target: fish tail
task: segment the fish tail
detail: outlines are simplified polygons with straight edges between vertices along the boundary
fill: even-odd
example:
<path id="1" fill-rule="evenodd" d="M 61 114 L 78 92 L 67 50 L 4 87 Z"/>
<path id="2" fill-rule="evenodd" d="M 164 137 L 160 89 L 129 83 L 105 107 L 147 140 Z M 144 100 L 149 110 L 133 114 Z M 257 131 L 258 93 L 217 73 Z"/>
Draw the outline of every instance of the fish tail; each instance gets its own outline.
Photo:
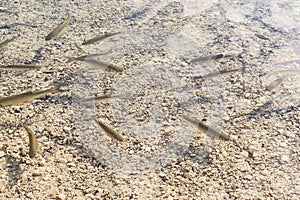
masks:
<path id="1" fill-rule="evenodd" d="M 67 59 L 66 63 L 69 63 L 77 59 L 74 57 L 64 56 L 66 57 L 63 57 Z"/>
<path id="2" fill-rule="evenodd" d="M 52 90 L 54 93 L 57 92 L 62 92 L 65 90 L 61 89 L 64 85 L 62 84 L 57 84 L 53 86 L 55 87 L 52 88 Z"/>

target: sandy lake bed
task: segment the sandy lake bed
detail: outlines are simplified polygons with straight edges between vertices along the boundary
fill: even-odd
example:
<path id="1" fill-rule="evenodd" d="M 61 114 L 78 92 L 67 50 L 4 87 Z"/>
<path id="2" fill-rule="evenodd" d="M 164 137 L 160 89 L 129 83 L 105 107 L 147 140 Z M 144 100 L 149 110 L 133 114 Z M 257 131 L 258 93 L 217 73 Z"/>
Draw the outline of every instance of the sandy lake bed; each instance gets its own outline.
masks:
<path id="1" fill-rule="evenodd" d="M 0 97 L 3 97 L 60 86 L 60 91 L 33 100 L 27 103 L 0 108 L 0 199 L 300 199 L 300 159 L 299 151 L 300 117 L 299 5 L 296 1 L 248 2 L 224 1 L 140 1 L 136 0 L 122 1 L 32 1 L 1 1 L 0 10 L 13 12 L 0 12 L 0 43 L 11 38 L 16 38 L 0 50 Z M 231 141 L 222 141 L 198 131 L 182 117 L 187 116 L 204 122 L 230 136 Z M 106 70 L 91 66 L 87 60 L 68 62 L 68 57 L 76 57 L 97 54 L 93 59 L 109 64 L 120 67 L 123 71 Z M 28 135 L 22 127 L 17 128 L 20 123 L 24 123 L 36 133 L 39 146 L 38 154 L 33 158 L 29 157 Z M 121 134 L 125 142 L 113 141 L 91 118 L 99 119 Z M 70 21 L 61 35 L 46 42 L 46 37 L 57 25 L 65 20 L 69 13 Z M 18 71 L 1 69 L 3 65 L 35 64 L 41 66 L 39 70 Z M 84 41 L 104 33 L 119 33 L 102 42 L 82 46 Z M 118 97 L 103 101 L 82 102 L 84 98 L 96 95 L 118 95 Z M 228 70 L 234 70 L 229 73 L 221 73 Z M 217 72 L 211 77 L 206 75 Z"/>

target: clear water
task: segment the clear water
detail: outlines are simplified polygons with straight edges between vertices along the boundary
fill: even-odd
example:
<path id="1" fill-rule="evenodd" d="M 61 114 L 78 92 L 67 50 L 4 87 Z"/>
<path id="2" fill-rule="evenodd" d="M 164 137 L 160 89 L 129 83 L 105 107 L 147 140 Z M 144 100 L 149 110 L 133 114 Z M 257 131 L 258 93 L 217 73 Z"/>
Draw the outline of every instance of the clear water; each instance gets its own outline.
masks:
<path id="1" fill-rule="evenodd" d="M 127 71 L 115 80 L 114 87 L 102 89 L 125 95 L 121 98 L 112 100 L 112 104 L 104 106 L 105 111 L 110 110 L 110 118 L 101 112 L 100 106 L 79 104 L 75 96 L 92 96 L 99 91 L 97 80 L 106 80 L 106 74 L 89 70 L 85 64 L 78 72 L 74 90 L 74 108 L 77 114 L 75 119 L 82 136 L 83 142 L 100 161 L 115 169 L 131 172 L 151 170 L 165 166 L 179 157 L 192 153 L 199 164 L 215 143 L 212 139 L 205 137 L 198 138 L 195 128 L 183 121 L 181 115 L 185 113 L 196 119 L 205 120 L 215 127 L 221 130 L 225 127 L 226 115 L 229 107 L 241 110 L 253 107 L 252 100 L 244 97 L 238 90 L 251 94 L 256 91 L 261 91 L 262 95 L 257 98 L 266 102 L 271 101 L 274 109 L 286 109 L 299 107 L 300 101 L 299 61 L 300 29 L 300 2 L 296 0 L 280 1 L 231 1 L 220 0 L 204 1 L 200 0 L 166 1 L 152 1 L 130 0 L 119 2 L 121 7 L 125 7 L 123 16 L 111 15 L 109 20 L 99 20 L 98 27 L 109 27 L 113 30 L 117 29 L 122 33 L 107 41 L 92 48 L 93 53 L 110 52 L 96 59 L 107 62 L 114 62 L 132 54 L 136 62 L 130 61 Z M 81 4 L 81 12 L 92 16 L 97 15 L 92 10 L 98 8 L 99 1 L 92 1 L 86 4 L 78 1 L 59 1 L 55 3 L 55 13 L 64 13 L 67 9 L 78 23 L 87 21 L 76 14 L 76 3 Z M 128 144 L 117 144 L 109 140 L 105 134 L 93 123 L 90 117 L 98 114 L 128 138 Z M 190 77 L 208 74 L 228 67 L 246 67 L 250 72 L 243 75 L 233 75 L 219 76 L 203 82 L 193 82 Z M 191 59 L 202 56 L 212 56 L 216 54 L 242 55 L 242 57 L 218 64 L 212 60 L 198 64 L 190 64 Z M 33 6 L 30 15 L 20 13 L 22 23 L 29 24 L 38 18 L 38 27 L 46 28 L 42 19 L 54 13 L 46 13 L 41 10 L 35 10 Z M 264 88 L 280 77 L 284 77 L 283 82 L 270 92 L 265 92 Z M 247 80 L 239 87 L 230 89 L 230 83 L 237 83 L 242 76 Z M 36 28 L 27 25 L 36 41 L 41 38 Z M 17 21 L 11 27 L 17 33 L 24 25 Z M 43 1 L 35 1 L 47 9 L 51 9 L 53 5 Z M 71 22 L 71 33 L 80 35 L 82 30 L 78 30 Z M 1 22 L 0 29 L 6 31 L 8 19 Z M 203 140 L 196 144 L 201 146 L 191 152 L 190 147 L 198 140 Z M 56 23 L 63 16 L 48 18 Z M 56 61 L 44 60 L 50 66 Z M 80 40 L 87 39 L 80 36 Z M 26 45 L 33 45 L 29 41 Z"/>
<path id="2" fill-rule="evenodd" d="M 123 94 L 124 98 L 112 100 L 111 110 L 114 117 L 112 121 L 116 128 L 124 134 L 128 141 L 127 145 L 118 144 L 108 141 L 106 134 L 95 134 L 91 132 L 93 138 L 85 136 L 88 146 L 98 158 L 112 168 L 130 172 L 141 172 L 155 169 L 165 166 L 179 157 L 191 154 L 190 147 L 197 137 L 195 128 L 189 125 L 180 117 L 183 113 L 188 114 L 196 119 L 206 119 L 213 126 L 222 130 L 225 124 L 224 120 L 228 107 L 232 107 L 236 109 L 253 108 L 251 100 L 238 96 L 232 97 L 225 91 L 227 86 L 223 79 L 218 77 L 203 82 L 200 86 L 192 82 L 187 78 L 196 75 L 204 75 L 219 69 L 222 64 L 211 61 L 190 66 L 189 59 L 201 56 L 208 56 L 215 52 L 247 56 L 251 57 L 245 67 L 253 68 L 256 73 L 250 74 L 249 80 L 257 83 L 257 90 L 261 90 L 264 94 L 260 98 L 267 102 L 271 101 L 279 109 L 299 105 L 300 75 L 296 73 L 287 73 L 300 69 L 299 62 L 299 13 L 300 6 L 298 1 L 167 1 L 131 1 L 125 2 L 131 9 L 127 16 L 119 20 L 132 20 L 138 24 L 132 28 L 124 29 L 115 39 L 97 47 L 100 52 L 112 50 L 111 55 L 99 59 L 107 59 L 112 61 L 134 51 L 148 50 L 154 52 L 154 56 L 149 58 L 147 53 L 137 58 L 139 63 L 127 70 L 115 83 L 116 93 Z M 174 14 L 172 23 L 182 20 L 186 21 L 176 29 L 168 28 L 168 26 L 155 27 L 155 22 L 160 23 L 160 13 L 168 11 L 168 7 L 176 7 L 179 11 Z M 215 143 L 210 138 L 204 137 L 201 148 L 196 149 L 194 157 L 199 164 Z M 285 76 L 283 82 L 273 89 L 275 94 L 264 93 L 264 88 L 277 78 Z M 219 37 L 228 37 L 228 43 L 223 45 L 217 42 Z M 213 29 L 218 27 L 228 32 L 215 33 Z M 231 61 L 228 65 L 241 66 L 239 62 Z M 268 44 L 272 53 L 261 51 L 267 49 Z M 203 28 L 203 26 L 211 26 L 211 29 Z M 140 150 L 129 151 L 133 147 Z M 200 95 L 194 91 L 200 89 Z M 176 115 L 177 119 L 172 119 L 172 115 Z M 215 50 L 214 43 L 219 48 Z M 157 52 L 163 51 L 163 55 Z M 280 37 L 280 41 L 275 40 Z"/>

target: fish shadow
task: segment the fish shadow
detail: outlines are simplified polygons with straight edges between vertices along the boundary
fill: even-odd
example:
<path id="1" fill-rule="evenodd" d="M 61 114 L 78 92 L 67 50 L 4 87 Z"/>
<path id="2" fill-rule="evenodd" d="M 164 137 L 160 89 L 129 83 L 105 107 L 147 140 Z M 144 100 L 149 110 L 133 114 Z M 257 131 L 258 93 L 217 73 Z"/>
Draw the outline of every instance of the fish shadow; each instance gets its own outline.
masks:
<path id="1" fill-rule="evenodd" d="M 10 29 L 16 26 L 22 26 L 34 28 L 38 28 L 38 26 L 37 25 L 33 25 L 24 23 L 11 23 L 13 24 L 1 26 L 0 29 Z"/>
<path id="2" fill-rule="evenodd" d="M 62 136 L 58 136 L 54 138 L 50 138 L 58 144 L 62 146 L 68 146 L 73 147 L 76 151 L 78 156 L 84 161 L 90 163 L 93 167 L 97 168 L 101 168 L 105 170 L 107 169 L 107 170 L 109 169 L 107 165 L 104 163 L 100 162 L 98 158 L 100 156 L 96 156 L 94 152 L 90 149 L 84 146 L 84 145 L 80 139 L 76 138 L 69 138 Z"/>
<path id="3" fill-rule="evenodd" d="M 9 155 L 7 156 L 6 157 L 6 166 L 7 174 L 9 179 L 7 184 L 8 188 L 10 188 L 17 184 L 17 183 L 20 179 L 24 171 L 22 170 L 21 170 L 20 166 L 21 162 L 17 160 L 17 159 L 10 155 Z"/>
<path id="4" fill-rule="evenodd" d="M 211 159 L 209 155 L 209 151 L 207 149 L 206 151 L 207 147 L 201 146 L 195 147 L 197 146 L 190 145 L 186 151 L 180 156 L 183 157 L 187 160 L 193 163 L 197 163 L 199 165 L 209 165 L 211 163 Z"/>
<path id="5" fill-rule="evenodd" d="M 138 11 L 129 16 L 128 16 L 122 19 L 127 20 L 133 20 L 137 18 L 141 18 L 144 17 L 149 10 L 150 9 L 143 9 L 145 10 Z"/>
<path id="6" fill-rule="evenodd" d="M 246 121 L 249 121 L 255 117 L 263 117 L 267 119 L 272 117 L 274 113 L 277 115 L 279 115 L 284 112 L 291 111 L 295 110 L 295 109 L 299 108 L 300 105 L 291 106 L 287 106 L 279 109 L 274 109 L 275 107 L 274 102 L 271 100 L 269 100 L 262 105 L 258 107 L 247 113 L 246 113 L 236 116 L 236 118 L 245 117 Z"/>
<path id="7" fill-rule="evenodd" d="M 272 100 L 270 100 L 266 102 L 262 105 L 252 110 L 251 112 L 240 115 L 239 117 L 246 117 L 247 121 L 251 120 L 253 117 L 257 116 L 261 117 L 262 116 L 270 115 L 270 113 L 272 106 Z"/>

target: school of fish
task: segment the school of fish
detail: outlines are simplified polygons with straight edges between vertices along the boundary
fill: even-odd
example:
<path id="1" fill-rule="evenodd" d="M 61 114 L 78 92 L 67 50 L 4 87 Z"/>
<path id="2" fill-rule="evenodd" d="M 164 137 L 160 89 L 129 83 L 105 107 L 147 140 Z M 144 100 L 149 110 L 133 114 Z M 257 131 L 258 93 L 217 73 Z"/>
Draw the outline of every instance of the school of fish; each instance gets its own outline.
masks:
<path id="1" fill-rule="evenodd" d="M 28 103 L 38 98 L 42 98 L 50 94 L 60 92 L 60 86 L 55 86 L 50 88 L 33 91 L 29 91 L 18 94 L 13 94 L 9 96 L 0 97 L 0 108 L 5 109 L 6 107 Z M 77 57 L 72 57 L 64 56 L 67 60 L 66 63 L 75 62 L 73 61 L 83 62 L 94 69 L 99 69 L 107 71 L 107 70 L 117 72 L 124 72 L 123 68 L 114 64 L 103 62 L 92 58 L 103 54 L 91 54 Z M 232 141 L 229 135 L 227 135 L 221 131 L 207 125 L 200 120 L 189 117 L 190 113 L 185 113 L 182 117 L 185 121 L 194 126 L 201 132 L 210 137 L 219 139 L 225 141 Z M 111 140 L 118 142 L 124 142 L 126 141 L 122 134 L 117 131 L 109 125 L 93 116 L 92 119 Z M 215 55 L 198 57 L 190 60 L 190 64 L 201 64 L 207 62 L 223 62 L 230 59 L 234 59 L 238 56 L 219 54 Z M 39 147 L 37 136 L 33 130 L 23 123 L 22 126 L 27 133 L 29 138 L 29 157 L 33 158 L 37 155 Z M 66 28 L 72 21 L 72 18 L 69 13 L 66 18 L 51 31 L 49 33 L 45 38 L 46 42 L 59 37 L 63 34 Z M 0 70 L 20 71 L 25 70 L 39 70 L 44 66 L 33 64 L 27 64 L 19 63 L 21 64 L 0 65 Z M 195 80 L 199 79 L 204 80 L 236 72 L 244 72 L 246 68 L 242 67 L 231 69 L 226 69 L 212 72 L 208 74 L 194 77 Z M 299 70 L 290 71 L 283 71 L 279 73 L 284 75 L 276 79 L 265 87 L 266 91 L 272 91 L 281 84 L 288 75 L 300 74 Z M 120 32 L 116 32 L 114 33 L 105 33 L 86 40 L 81 43 L 81 45 L 90 45 L 101 42 L 122 33 Z M 102 101 L 107 101 L 114 98 L 121 98 L 123 95 L 98 95 L 100 96 L 83 98 L 81 102 Z M 0 51 L 9 46 L 11 43 L 16 42 L 17 37 L 15 36 L 10 37 L 0 43 Z M 0 9 L 0 14 L 15 14 L 17 13 L 4 9 Z"/>

